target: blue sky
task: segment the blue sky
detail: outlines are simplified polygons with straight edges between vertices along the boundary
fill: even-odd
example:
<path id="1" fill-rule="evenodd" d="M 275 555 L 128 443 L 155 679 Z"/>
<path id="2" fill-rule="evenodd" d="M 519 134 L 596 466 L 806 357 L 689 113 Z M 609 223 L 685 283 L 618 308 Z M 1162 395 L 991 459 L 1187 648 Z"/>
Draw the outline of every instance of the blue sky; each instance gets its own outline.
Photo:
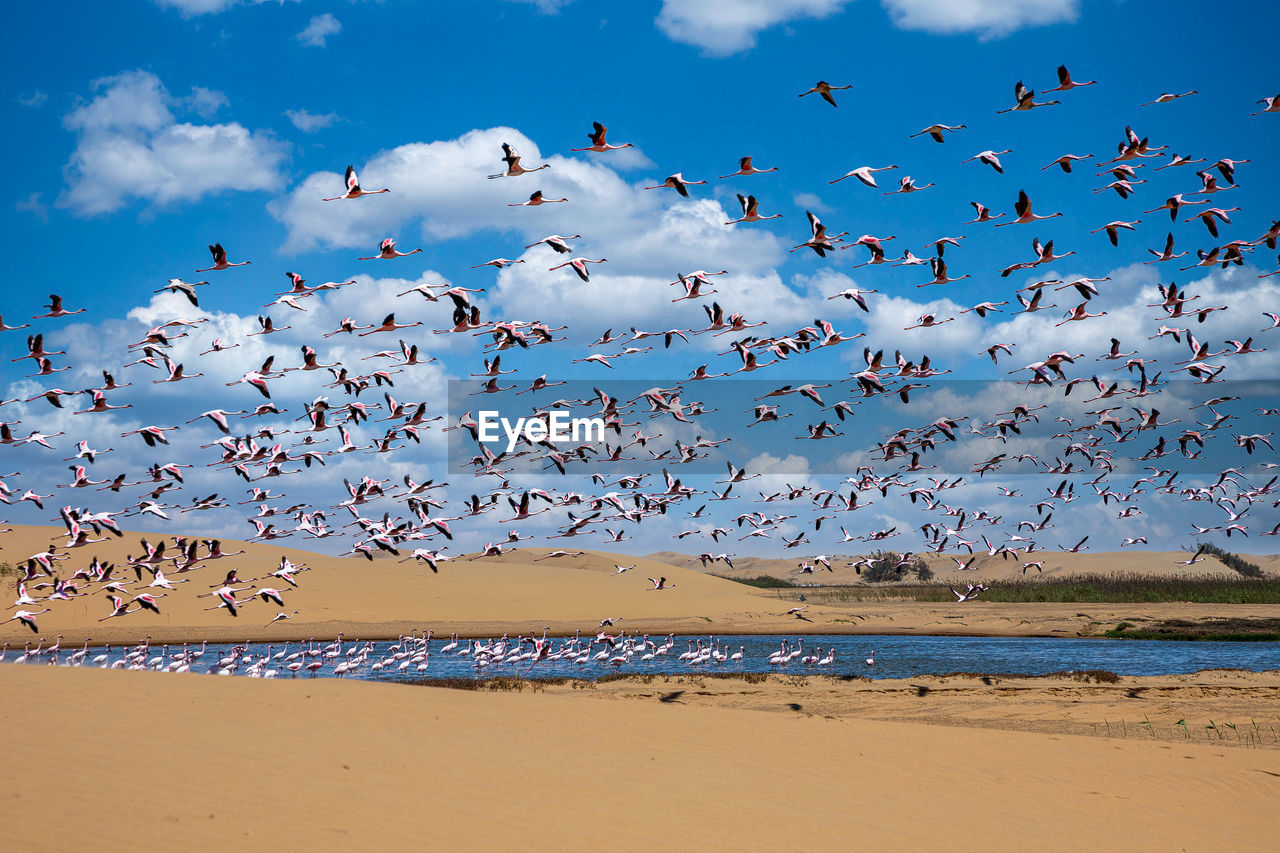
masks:
<path id="1" fill-rule="evenodd" d="M 259 402 L 248 387 L 223 388 L 265 352 L 292 366 L 303 343 L 352 365 L 396 336 L 328 343 L 319 337 L 344 315 L 370 323 L 389 311 L 427 323 L 413 339 L 442 360 L 398 385 L 400 399 L 432 400 L 443 415 L 445 381 L 479 371 L 481 339 L 429 335 L 449 322 L 449 307 L 393 295 L 425 280 L 479 288 L 486 319 L 539 319 L 570 324 L 567 343 L 506 357 L 522 383 L 539 374 L 604 381 L 612 371 L 568 363 L 606 328 L 702 328 L 704 314 L 664 285 L 682 271 L 730 269 L 714 299 L 783 335 L 820 317 L 867 339 L 791 359 L 752 377 L 762 382 L 826 381 L 860 368 L 862 345 L 930 356 L 956 378 L 991 380 L 1060 348 L 1088 354 L 1073 378 L 1124 364 L 1095 362 L 1112 334 L 1170 370 L 1187 348 L 1148 337 L 1160 324 L 1154 283 L 1175 280 L 1209 304 L 1231 306 L 1192 330 L 1215 349 L 1267 326 L 1261 312 L 1280 310 L 1273 252 L 1260 247 L 1239 270 L 1173 272 L 1219 241 L 1256 239 L 1276 217 L 1278 115 L 1249 116 L 1280 82 L 1265 26 L 1234 26 L 1221 43 L 1205 47 L 1205 7 L 1043 0 L 1034 3 L 800 0 L 773 3 L 275 2 L 165 0 L 18 9 L 2 37 L 11 60 L 3 146 L 14 175 L 4 216 L 12 288 L 1 313 L 11 325 L 36 313 L 48 292 L 90 312 L 40 327 L 73 370 L 24 382 L 22 331 L 4 337 L 6 398 L 50 387 L 87 388 L 103 367 L 137 383 L 111 399 L 133 404 L 115 430 Z M 187 366 L 210 375 L 175 387 L 152 387 L 143 367 L 122 370 L 126 344 L 167 318 L 201 316 L 175 296 L 152 297 L 168 278 L 211 279 L 200 300 L 213 319 L 174 351 L 204 350 L 215 326 L 229 339 L 244 332 L 284 283 L 289 269 L 315 283 L 357 278 L 358 285 L 311 302 L 303 315 L 277 305 L 270 314 L 296 329 Z M 1111 157 L 1127 126 L 1180 154 L 1241 160 L 1238 189 L 1211 197 L 1214 205 L 1241 208 L 1216 242 L 1198 222 L 1139 212 L 1200 187 L 1192 166 L 1154 172 L 1149 160 L 1134 198 L 1119 200 L 1090 161 L 1068 175 L 1041 167 L 1064 152 Z M 922 289 L 929 267 L 855 267 L 867 251 L 786 252 L 807 237 L 806 208 L 836 231 L 897 237 L 889 251 L 927 256 L 933 238 L 968 235 L 946 258 L 960 284 Z M 1037 279 L 1112 276 L 1089 308 L 1109 316 L 1053 328 L 1075 300 L 1050 292 L 1060 308 L 1018 318 L 957 313 L 981 301 L 1012 300 L 1013 290 Z M 737 367 L 705 338 L 620 363 L 622 378 L 669 384 L 705 361 L 716 371 Z M 583 255 L 609 258 L 582 288 L 568 270 L 548 273 L 550 250 L 522 247 L 549 233 L 580 234 Z M 1170 503 L 1155 522 L 1124 522 L 1166 548 L 1189 540 L 1189 517 L 1218 523 L 1222 510 Z M 1058 62 L 1100 85 L 1054 94 L 1063 104 L 1005 116 L 1017 79 L 1038 90 L 1053 87 Z M 966 226 L 975 199 L 1010 218 L 1019 188 L 1059 218 L 1037 226 Z M 790 440 L 809 413 L 799 409 L 777 438 L 763 469 L 827 486 Z M 19 490 L 64 481 L 62 468 L 28 447 L 9 449 Z M 1225 359 L 1228 380 L 1274 380 L 1280 344 L 1266 352 Z M 440 445 L 400 453 L 384 474 L 443 475 Z M 306 478 L 305 498 L 318 508 L 338 501 L 344 461 Z M 999 269 L 1030 257 L 1033 236 L 1076 255 L 1002 280 Z M 325 205 L 350 161 L 367 187 L 392 186 L 391 194 Z M 548 171 L 492 182 L 505 140 Z M 22 428 L 61 428 L 43 401 L 0 408 L 0 420 L 22 415 Z M 358 262 L 386 235 L 425 252 L 392 262 Z M 196 276 L 215 240 L 253 266 Z M 729 227 L 739 191 L 757 194 L 762 212 L 783 218 Z M 673 172 L 711 181 L 684 203 L 671 190 L 642 191 Z M 594 119 L 630 151 L 578 154 Z M 929 517 L 895 503 L 861 526 L 917 526 Z M 852 84 L 835 110 L 815 97 L 795 97 L 819 79 Z M 1141 264 L 1171 229 L 1188 258 L 1155 267 Z M 101 470 L 163 461 L 130 440 Z M 827 296 L 852 286 L 877 289 L 869 315 Z M 251 532 L 240 515 L 202 514 L 204 529 L 239 536 Z M 889 166 L 875 191 L 852 180 L 828 183 L 858 165 Z M 1144 220 L 1114 248 L 1094 229 L 1115 218 Z M 1268 431 L 1242 402 L 1221 435 Z M 309 376 L 280 383 L 295 406 L 323 392 Z M 967 125 L 941 145 L 909 135 L 934 122 Z M 635 551 L 660 551 L 676 528 L 659 518 Z M 1261 21 L 1256 5 L 1215 4 L 1213 19 Z M 203 472 L 188 494 L 240 489 L 234 478 Z M 720 181 L 745 153 L 775 173 Z M 194 454 L 217 433 L 191 426 L 173 454 Z M 1004 150 L 1005 175 L 963 160 L 984 149 Z M 927 309 L 959 319 L 938 329 L 902 330 Z M 939 186 L 917 194 L 884 196 L 904 174 Z M 885 429 L 864 425 L 845 451 L 864 454 Z M 997 368 L 979 351 L 998 340 L 1019 345 Z M 569 204 L 510 209 L 536 188 Z M 480 518 L 467 528 L 470 545 L 496 538 L 496 528 Z M 1280 521 L 1265 499 L 1250 514 L 1260 531 Z M 1074 504 L 1065 537 L 1098 523 Z M 469 266 L 500 256 L 528 261 L 503 272 Z M 1200 93 L 1165 105 L 1138 107 L 1161 92 Z M 989 417 L 972 395 L 951 412 Z M 8 513 L 13 522 L 48 518 L 25 506 Z M 75 434 L 59 439 L 57 459 L 69 455 Z M 1253 536 L 1242 549 L 1276 550 Z M 577 488 L 538 476 L 530 485 Z"/>

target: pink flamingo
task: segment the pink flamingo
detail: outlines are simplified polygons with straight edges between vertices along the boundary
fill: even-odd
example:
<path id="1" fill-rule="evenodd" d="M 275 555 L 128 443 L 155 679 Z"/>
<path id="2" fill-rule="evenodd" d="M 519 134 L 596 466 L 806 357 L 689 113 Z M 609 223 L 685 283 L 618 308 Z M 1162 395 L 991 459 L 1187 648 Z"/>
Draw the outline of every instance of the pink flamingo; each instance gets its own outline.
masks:
<path id="1" fill-rule="evenodd" d="M 228 263 L 226 252 L 220 243 L 216 243 L 208 246 L 213 258 L 213 266 L 206 268 L 196 270 L 196 272 L 223 270 L 234 267 L 252 264 L 251 261 L 247 261 L 235 263 Z"/>
<path id="2" fill-rule="evenodd" d="M 778 171 L 778 167 L 772 167 L 764 169 L 755 168 L 752 163 L 752 156 L 748 155 L 740 158 L 738 171 L 729 174 L 724 176 L 719 176 L 719 179 L 725 179 L 736 176 L 747 176 L 769 172 Z"/>
<path id="3" fill-rule="evenodd" d="M 587 135 L 591 141 L 590 147 L 569 149 L 574 152 L 588 151 L 603 152 L 634 147 L 632 143 L 626 143 L 619 145 L 608 144 L 606 140 L 607 128 L 598 121 L 593 121 L 593 131 Z"/>
<path id="4" fill-rule="evenodd" d="M 379 245 L 379 254 L 375 256 L 358 258 L 358 260 L 391 259 L 408 256 L 424 251 L 420 248 L 404 253 L 400 252 L 395 248 L 396 242 L 393 238 L 385 238 Z"/>
<path id="5" fill-rule="evenodd" d="M 326 201 L 353 199 L 366 195 L 385 193 L 390 192 L 389 188 L 383 188 L 375 190 L 365 190 L 360 187 L 357 175 L 353 166 L 349 164 L 346 169 L 345 178 L 345 182 L 347 189 L 346 193 L 337 197 L 322 199 L 322 201 Z"/>

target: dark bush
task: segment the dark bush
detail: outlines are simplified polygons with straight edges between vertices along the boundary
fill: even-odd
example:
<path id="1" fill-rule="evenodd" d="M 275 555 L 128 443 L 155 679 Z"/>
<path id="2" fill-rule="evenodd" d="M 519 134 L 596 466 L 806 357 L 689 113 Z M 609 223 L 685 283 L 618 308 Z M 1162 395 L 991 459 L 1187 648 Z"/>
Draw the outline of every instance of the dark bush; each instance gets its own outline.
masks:
<path id="1" fill-rule="evenodd" d="M 1234 570 L 1243 576 L 1253 578 L 1265 577 L 1262 569 L 1256 564 L 1246 560 L 1237 554 L 1229 552 L 1211 543 L 1204 543 L 1196 546 L 1205 553 L 1215 557 L 1228 567 Z M 1197 550 L 1184 546 L 1183 550 L 1190 551 Z"/>
<path id="2" fill-rule="evenodd" d="M 862 569 L 861 578 L 865 581 L 871 583 L 899 582 L 910 576 L 922 581 L 931 579 L 934 575 L 921 557 L 908 555 L 909 559 L 905 560 L 900 559 L 900 555 L 894 552 L 881 550 L 874 553 L 869 557 L 870 564 Z"/>

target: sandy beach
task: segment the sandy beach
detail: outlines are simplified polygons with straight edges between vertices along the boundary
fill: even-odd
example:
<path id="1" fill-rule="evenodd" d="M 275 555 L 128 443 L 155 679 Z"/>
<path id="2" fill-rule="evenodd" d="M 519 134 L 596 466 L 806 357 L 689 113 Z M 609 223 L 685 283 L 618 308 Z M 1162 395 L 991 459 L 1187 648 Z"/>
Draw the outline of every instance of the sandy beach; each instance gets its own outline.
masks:
<path id="1" fill-rule="evenodd" d="M 1158 690 L 1192 724 L 1230 704 L 1242 729 L 1248 714 L 1275 727 L 1277 676 L 1203 675 L 1138 684 L 984 685 L 980 680 L 842 685 L 826 680 L 712 683 L 638 684 L 499 693 L 327 680 L 276 681 L 6 666 L 0 672 L 5 694 L 22 698 L 0 711 L 6 760 L 22 773 L 0 810 L 7 832 L 28 850 L 265 849 L 382 850 L 427 845 L 457 850 L 560 850 L 600 845 L 620 850 L 687 849 L 717 850 L 816 849 L 1078 850 L 1086 838 L 1108 836 L 1135 850 L 1268 850 L 1279 831 L 1280 755 L 1272 733 L 1260 743 L 1170 735 L 1162 717 L 1157 738 L 1138 730 L 1139 709 L 1128 714 L 1128 735 L 1076 734 L 1129 689 Z M 1036 718 L 1038 731 L 1012 731 L 999 719 Z M 935 707 L 933 719 L 903 712 L 914 702 Z M 831 714 L 822 697 L 840 693 L 840 710 Z M 72 783 L 75 805 L 52 793 Z M 1066 707 L 1076 707 L 1064 722 L 1053 719 Z M 1012 689 L 996 708 L 992 693 Z M 1077 701 L 1105 696 L 1081 711 Z"/>
<path id="2" fill-rule="evenodd" d="M 0 688 L 18 700 L 5 704 L 0 742 L 23 782 L 0 808 L 7 829 L 32 850 L 299 849 L 387 850 L 429 843 L 459 850 L 564 850 L 570 825 L 575 848 L 601 843 L 622 851 L 696 847 L 709 850 L 928 848 L 1078 850 L 1083 826 L 1109 827 L 1135 849 L 1265 850 L 1280 828 L 1272 803 L 1280 790 L 1280 672 L 1217 671 L 1150 678 L 935 676 L 898 680 L 780 674 L 723 678 L 697 674 L 545 683 L 499 679 L 475 689 L 302 678 L 268 680 L 37 666 L 0 666 Z M 140 613 L 99 623 L 109 607 L 100 593 L 58 603 L 39 622 L 43 642 L 123 644 L 319 638 L 386 638 L 427 628 L 471 637 L 537 631 L 593 633 L 600 619 L 621 617 L 619 629 L 656 634 L 940 634 L 1011 636 L 1097 636 L 1119 622 L 1273 618 L 1268 605 L 1120 604 L 867 601 L 810 606 L 801 619 L 786 614 L 797 591 L 760 590 L 671 563 L 599 552 L 550 558 L 546 548 L 522 549 L 495 559 L 443 561 L 438 574 L 417 563 L 332 557 L 285 548 L 223 541 L 223 550 L 247 552 L 169 578 L 186 581 L 161 600 L 162 614 Z M 235 619 L 200 596 L 234 568 L 245 581 L 274 570 L 282 556 L 308 567 L 285 596 L 296 618 L 268 625 L 276 605 L 246 604 Z M 19 528 L 0 539 L 4 558 L 14 563 L 59 538 L 49 528 Z M 100 544 L 97 557 L 118 562 L 138 550 L 138 533 Z M 0 633 L 12 649 L 37 639 L 12 621 Z M 77 809 L 44 792 L 64 786 L 73 771 Z M 79 552 L 57 570 L 67 577 L 93 555 Z M 648 576 L 666 577 L 672 588 L 651 591 Z"/>

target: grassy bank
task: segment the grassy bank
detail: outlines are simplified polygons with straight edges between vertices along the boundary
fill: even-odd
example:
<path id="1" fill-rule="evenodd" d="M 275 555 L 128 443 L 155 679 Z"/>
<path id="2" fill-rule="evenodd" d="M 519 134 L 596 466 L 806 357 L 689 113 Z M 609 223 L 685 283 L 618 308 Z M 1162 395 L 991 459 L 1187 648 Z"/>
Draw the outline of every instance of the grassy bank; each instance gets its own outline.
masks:
<path id="1" fill-rule="evenodd" d="M 1280 641 L 1280 618 L 1274 619 L 1231 619 L 1194 622 L 1183 620 L 1167 620 L 1148 627 L 1139 628 L 1128 622 L 1121 622 L 1113 629 L 1105 633 L 1105 637 L 1117 639 L 1188 641 L 1259 642 Z"/>
<path id="2" fill-rule="evenodd" d="M 1149 603 L 1182 602 L 1224 604 L 1280 604 L 1280 579 L 1272 578 L 1255 579 L 1238 576 L 1226 576 L 1202 578 L 1149 577 L 1116 574 L 1112 575 L 1083 575 L 1061 580 L 1025 580 L 992 582 L 979 600 L 1012 603 Z M 836 604 L 886 600 L 949 601 L 955 599 L 949 587 L 930 584 L 851 586 L 834 586 L 804 589 L 808 601 L 815 603 Z"/>

